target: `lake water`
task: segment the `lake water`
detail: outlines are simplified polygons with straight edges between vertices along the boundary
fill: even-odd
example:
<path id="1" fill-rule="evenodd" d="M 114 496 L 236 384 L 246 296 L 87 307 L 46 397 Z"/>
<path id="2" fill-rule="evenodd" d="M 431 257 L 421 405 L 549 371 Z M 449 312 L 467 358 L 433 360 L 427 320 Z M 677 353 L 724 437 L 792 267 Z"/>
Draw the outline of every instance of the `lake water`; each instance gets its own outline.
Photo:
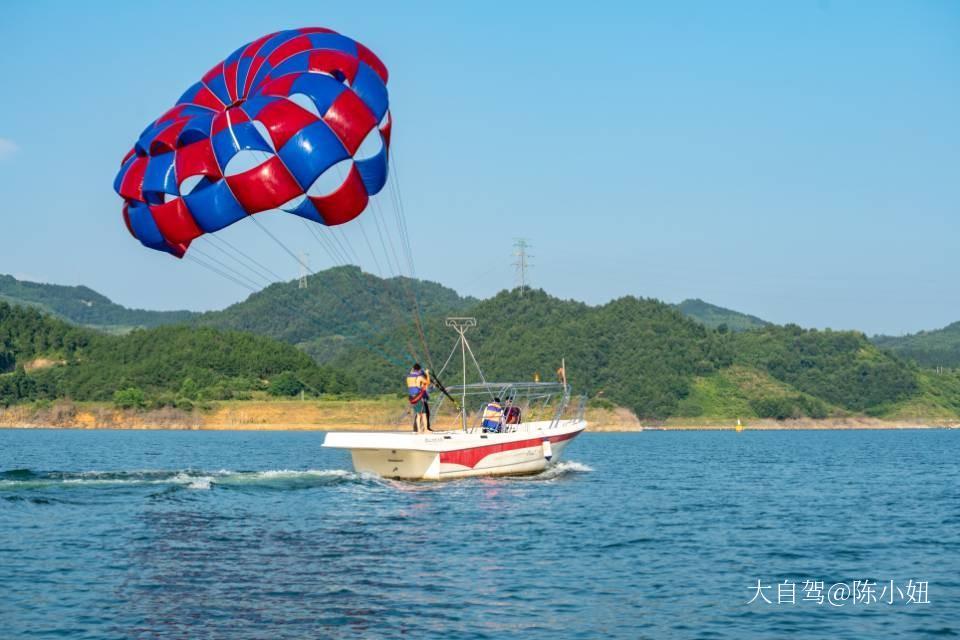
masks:
<path id="1" fill-rule="evenodd" d="M 426 638 L 784 638 L 945 637 L 960 635 L 960 431 L 648 432 L 633 434 L 586 434 L 570 445 L 560 466 L 532 478 L 464 480 L 441 484 L 404 483 L 354 475 L 344 452 L 321 450 L 322 433 L 0 430 L 0 638 Z M 858 581 L 860 601 L 843 600 L 840 585 Z M 823 582 L 824 601 L 818 604 L 816 582 Z"/>

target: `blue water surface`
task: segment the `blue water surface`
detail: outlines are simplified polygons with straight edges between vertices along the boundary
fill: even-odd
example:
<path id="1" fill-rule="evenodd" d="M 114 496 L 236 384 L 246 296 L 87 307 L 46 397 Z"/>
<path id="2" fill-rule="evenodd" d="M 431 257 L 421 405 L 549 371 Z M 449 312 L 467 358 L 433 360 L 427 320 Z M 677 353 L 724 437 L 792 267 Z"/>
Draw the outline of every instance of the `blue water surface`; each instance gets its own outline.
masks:
<path id="1" fill-rule="evenodd" d="M 585 434 L 570 445 L 560 465 L 530 478 L 465 480 L 438 484 L 388 481 L 352 473 L 346 453 L 320 449 L 323 433 L 0 430 L 0 635 L 4 638 L 510 638 L 896 638 L 952 637 L 960 633 L 960 431 L 647 432 L 632 434 Z M 802 587 L 805 580 L 836 584 L 870 580 L 877 584 L 875 601 L 819 603 Z M 892 579 L 895 595 L 893 605 L 878 598 Z M 790 583 L 795 584 L 795 604 L 787 598 Z"/>

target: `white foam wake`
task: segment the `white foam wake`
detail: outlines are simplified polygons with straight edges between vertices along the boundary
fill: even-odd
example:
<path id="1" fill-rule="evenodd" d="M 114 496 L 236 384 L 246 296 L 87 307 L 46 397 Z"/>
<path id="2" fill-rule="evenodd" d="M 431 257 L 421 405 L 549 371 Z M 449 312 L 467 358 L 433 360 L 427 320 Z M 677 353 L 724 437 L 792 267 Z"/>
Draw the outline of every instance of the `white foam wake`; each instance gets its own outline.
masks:
<path id="1" fill-rule="evenodd" d="M 592 472 L 593 468 L 585 464 L 574 461 L 564 461 L 548 466 L 545 470 L 538 474 L 530 476 L 524 476 L 516 479 L 524 480 L 541 481 L 553 480 L 572 475 Z"/>
<path id="2" fill-rule="evenodd" d="M 305 488 L 345 482 L 365 482 L 369 480 L 359 474 L 339 469 L 319 469 L 297 470 L 284 469 L 251 471 L 182 469 L 178 470 L 138 470 L 126 471 L 34 472 L 27 470 L 18 471 L 0 478 L 0 490 L 37 489 L 63 487 L 63 488 L 144 486 L 157 485 L 177 486 L 195 490 L 208 490 L 217 486 L 281 488 Z"/>

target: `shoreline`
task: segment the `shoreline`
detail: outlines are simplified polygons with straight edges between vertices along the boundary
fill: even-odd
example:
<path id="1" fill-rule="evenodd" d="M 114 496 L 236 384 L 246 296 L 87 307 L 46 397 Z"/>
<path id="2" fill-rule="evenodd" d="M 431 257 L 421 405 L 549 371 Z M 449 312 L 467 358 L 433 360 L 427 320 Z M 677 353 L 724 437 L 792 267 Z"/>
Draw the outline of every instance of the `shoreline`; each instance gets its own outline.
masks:
<path id="1" fill-rule="evenodd" d="M 404 431 L 408 427 L 402 404 L 392 397 L 372 399 L 296 401 L 290 400 L 215 402 L 209 410 L 184 411 L 171 408 L 152 410 L 122 410 L 105 403 L 77 403 L 63 402 L 44 407 L 16 406 L 0 410 L 0 428 L 93 430 L 98 429 L 141 430 L 274 431 Z M 960 428 L 960 419 L 939 417 L 885 420 L 860 416 L 815 419 L 776 420 L 744 419 L 742 431 L 829 430 L 887 430 Z M 641 421 L 629 410 L 622 408 L 603 409 L 591 408 L 585 413 L 589 431 L 624 433 L 646 431 L 736 431 L 736 418 L 670 419 L 663 421 Z"/>

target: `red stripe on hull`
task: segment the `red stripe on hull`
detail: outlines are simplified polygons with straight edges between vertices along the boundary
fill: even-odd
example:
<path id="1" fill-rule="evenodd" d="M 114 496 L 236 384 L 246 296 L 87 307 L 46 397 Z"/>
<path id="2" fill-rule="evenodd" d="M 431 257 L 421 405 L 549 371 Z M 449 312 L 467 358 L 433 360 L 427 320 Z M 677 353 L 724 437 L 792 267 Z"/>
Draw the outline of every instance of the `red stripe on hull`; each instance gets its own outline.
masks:
<path id="1" fill-rule="evenodd" d="M 474 468 L 479 462 L 488 456 L 497 453 L 530 447 L 541 446 L 544 441 L 549 441 L 553 443 L 569 440 L 577 436 L 582 430 L 565 434 L 498 444 L 494 444 L 440 453 L 440 463 L 454 464 L 470 468 Z"/>

